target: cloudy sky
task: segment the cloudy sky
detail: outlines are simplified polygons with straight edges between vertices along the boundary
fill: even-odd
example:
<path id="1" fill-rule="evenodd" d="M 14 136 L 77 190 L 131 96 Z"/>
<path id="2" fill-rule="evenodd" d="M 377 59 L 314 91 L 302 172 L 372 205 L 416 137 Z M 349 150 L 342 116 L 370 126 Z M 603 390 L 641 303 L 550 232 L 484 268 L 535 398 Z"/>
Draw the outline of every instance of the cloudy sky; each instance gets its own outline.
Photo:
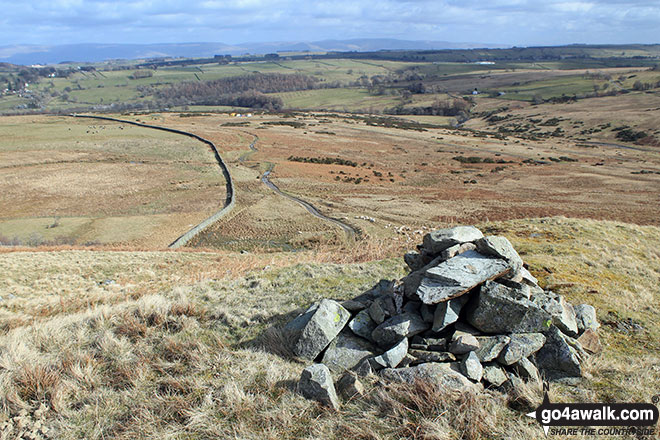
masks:
<path id="1" fill-rule="evenodd" d="M 660 0 L 592 0 L 576 1 L 540 0 L 320 0 L 148 0 L 136 1 L 114 0 L 28 0 L 19 2 L 0 0 L 0 46 L 20 44 L 121 43 L 222 42 L 232 44 L 245 42 L 282 41 L 313 41 L 327 39 L 370 38 L 387 38 L 460 42 L 475 42 L 514 45 L 549 45 L 573 43 L 660 43 Z"/>

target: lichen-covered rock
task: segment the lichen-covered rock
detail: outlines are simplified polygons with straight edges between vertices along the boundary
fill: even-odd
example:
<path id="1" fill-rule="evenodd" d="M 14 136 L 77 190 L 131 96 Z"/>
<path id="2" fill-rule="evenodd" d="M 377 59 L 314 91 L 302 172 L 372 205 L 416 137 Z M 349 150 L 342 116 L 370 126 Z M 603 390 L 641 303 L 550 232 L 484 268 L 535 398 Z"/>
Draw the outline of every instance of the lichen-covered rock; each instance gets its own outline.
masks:
<path id="1" fill-rule="evenodd" d="M 351 369 L 358 365 L 362 361 L 380 353 L 381 351 L 368 341 L 359 337 L 352 335 L 351 332 L 343 331 L 332 341 L 325 351 L 322 361 L 332 372 L 339 372 Z"/>
<path id="2" fill-rule="evenodd" d="M 551 380 L 569 377 L 581 377 L 583 373 L 581 362 L 585 357 L 578 342 L 562 333 L 557 327 L 553 325 L 546 334 L 547 339 L 545 345 L 537 352 L 535 357 L 537 366 L 541 372 L 547 378 Z"/>
<path id="3" fill-rule="evenodd" d="M 483 380 L 497 387 L 501 386 L 509 379 L 505 371 L 501 366 L 494 364 L 487 364 L 483 366 Z"/>
<path id="4" fill-rule="evenodd" d="M 329 369 L 324 364 L 313 364 L 303 370 L 298 384 L 298 388 L 301 394 L 305 397 L 316 401 L 335 410 L 339 410 L 339 401 L 336 392 Z"/>
<path id="5" fill-rule="evenodd" d="M 474 335 L 460 331 L 456 331 L 452 337 L 448 350 L 451 353 L 458 355 L 465 354 L 471 351 L 479 350 L 479 342 Z"/>
<path id="6" fill-rule="evenodd" d="M 371 318 L 377 325 L 380 324 L 390 317 L 396 315 L 396 308 L 393 297 L 390 295 L 386 294 L 380 296 L 375 299 L 369 308 L 369 313 Z"/>
<path id="7" fill-rule="evenodd" d="M 380 374 L 386 380 L 397 382 L 413 383 L 418 380 L 423 380 L 442 388 L 463 392 L 480 389 L 460 372 L 457 363 L 424 363 L 419 365 L 411 367 L 394 369 L 391 368 L 383 370 Z"/>
<path id="8" fill-rule="evenodd" d="M 578 329 L 575 312 L 572 306 L 560 295 L 550 292 L 544 292 L 533 296 L 532 301 L 547 312 L 552 316 L 552 322 L 565 334 L 572 337 L 578 336 Z"/>
<path id="9" fill-rule="evenodd" d="M 347 400 L 357 397 L 360 397 L 364 395 L 364 387 L 357 377 L 356 373 L 350 372 L 345 372 L 342 376 L 337 382 L 336 389 L 343 398 Z"/>
<path id="10" fill-rule="evenodd" d="M 483 332 L 495 334 L 503 334 L 517 332 L 538 332 L 547 331 L 552 322 L 552 318 L 549 313 L 525 297 L 525 294 L 497 282 L 487 281 L 481 288 L 477 296 L 468 306 L 466 318 L 469 323 Z"/>
<path id="11" fill-rule="evenodd" d="M 458 320 L 461 310 L 467 301 L 467 296 L 463 294 L 463 296 L 439 303 L 436 307 L 433 320 L 432 331 L 439 332 L 446 328 Z"/>
<path id="12" fill-rule="evenodd" d="M 412 349 L 410 349 L 408 354 L 416 359 L 411 364 L 416 364 L 428 362 L 451 362 L 456 361 L 456 357 L 451 353 L 447 352 L 435 351 Z"/>
<path id="13" fill-rule="evenodd" d="M 594 307 L 588 304 L 580 304 L 573 307 L 575 313 L 577 326 L 579 335 L 588 329 L 597 330 L 600 326 L 597 320 L 596 311 Z"/>
<path id="14" fill-rule="evenodd" d="M 368 310 L 364 309 L 357 313 L 357 314 L 353 319 L 349 321 L 348 326 L 351 331 L 356 335 L 366 339 L 371 340 L 371 335 L 373 331 L 377 325 L 372 319 Z"/>
<path id="15" fill-rule="evenodd" d="M 543 346 L 546 341 L 546 337 L 540 333 L 518 333 L 516 334 L 511 334 L 509 343 L 502 350 L 497 360 L 504 365 L 511 365 L 525 358 L 538 351 Z"/>
<path id="16" fill-rule="evenodd" d="M 475 243 L 477 251 L 485 255 L 489 255 L 504 259 L 511 265 L 511 271 L 508 278 L 520 277 L 522 281 L 521 270 L 523 267 L 523 263 L 522 259 L 511 244 L 508 239 L 502 236 L 487 236 L 478 240 Z"/>
<path id="17" fill-rule="evenodd" d="M 483 233 L 473 226 L 457 226 L 457 227 L 442 229 L 434 231 L 424 236 L 422 246 L 427 253 L 435 255 L 452 246 L 468 242 L 473 242 L 483 237 Z"/>
<path id="18" fill-rule="evenodd" d="M 335 301 L 324 299 L 313 305 L 304 313 L 300 315 L 284 327 L 284 333 L 291 343 L 294 354 L 304 359 L 313 360 L 322 352 L 339 333 L 344 327 L 350 318 L 350 313 Z"/>
<path id="19" fill-rule="evenodd" d="M 505 335 L 497 335 L 495 336 L 477 336 L 476 338 L 479 344 L 479 348 L 475 352 L 475 353 L 481 362 L 488 362 L 492 361 L 498 357 L 505 346 L 510 342 L 510 338 Z"/>
<path id="20" fill-rule="evenodd" d="M 471 351 L 464 357 L 460 363 L 461 373 L 469 379 L 478 382 L 482 379 L 483 372 L 483 368 L 479 360 L 474 351 Z"/>
<path id="21" fill-rule="evenodd" d="M 536 381 L 540 380 L 540 375 L 538 370 L 534 364 L 527 358 L 523 358 L 512 365 L 513 371 L 520 377 L 524 379 L 532 381 Z"/>
<path id="22" fill-rule="evenodd" d="M 419 299 L 426 304 L 436 304 L 462 295 L 485 281 L 501 277 L 510 270 L 509 264 L 503 260 L 485 256 L 475 251 L 468 251 L 427 270 L 426 271 L 416 292 Z"/>
<path id="23" fill-rule="evenodd" d="M 429 325 L 422 319 L 420 315 L 411 313 L 405 313 L 391 317 L 374 329 L 370 337 L 380 346 L 386 347 L 398 342 L 403 338 L 416 335 L 428 329 Z"/>
<path id="24" fill-rule="evenodd" d="M 384 368 L 394 368 L 398 366 L 407 354 L 408 348 L 408 339 L 405 338 L 384 353 L 371 359 L 371 364 L 373 369 L 378 370 Z"/>

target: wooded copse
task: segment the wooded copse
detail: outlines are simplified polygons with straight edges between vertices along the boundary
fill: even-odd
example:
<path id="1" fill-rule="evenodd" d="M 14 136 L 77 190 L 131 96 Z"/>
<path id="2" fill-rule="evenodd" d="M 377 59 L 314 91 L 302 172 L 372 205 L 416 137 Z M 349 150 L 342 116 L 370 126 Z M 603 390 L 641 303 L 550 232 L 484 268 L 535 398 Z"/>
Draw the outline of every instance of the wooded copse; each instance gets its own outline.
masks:
<path id="1" fill-rule="evenodd" d="M 274 93 L 314 89 L 326 85 L 320 84 L 317 79 L 310 76 L 299 74 L 264 74 L 257 73 L 244 76 L 225 78 L 207 81 L 178 83 L 156 91 L 155 95 L 165 106 L 188 105 L 224 105 L 267 109 L 275 110 L 283 108 L 283 101 L 278 97 L 265 95 L 265 93 Z"/>

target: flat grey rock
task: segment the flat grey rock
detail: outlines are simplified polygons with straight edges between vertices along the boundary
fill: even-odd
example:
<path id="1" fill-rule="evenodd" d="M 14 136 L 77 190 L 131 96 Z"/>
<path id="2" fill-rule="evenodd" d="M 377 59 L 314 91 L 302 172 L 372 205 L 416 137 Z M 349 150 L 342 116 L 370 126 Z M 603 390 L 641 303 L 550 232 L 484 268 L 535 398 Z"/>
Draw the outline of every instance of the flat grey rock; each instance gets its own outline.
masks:
<path id="1" fill-rule="evenodd" d="M 343 307 L 347 310 L 352 313 L 356 313 L 360 311 L 369 307 L 372 301 L 362 300 L 363 301 L 352 299 L 354 300 L 346 300 L 341 303 L 342 307 Z"/>
<path id="2" fill-rule="evenodd" d="M 477 296 L 469 305 L 466 316 L 468 322 L 478 329 L 486 333 L 499 334 L 547 331 L 552 322 L 550 314 L 528 299 L 514 289 L 494 281 L 487 281 L 481 288 Z"/>
<path id="3" fill-rule="evenodd" d="M 325 351 L 321 362 L 326 365 L 332 372 L 340 372 L 354 368 L 362 361 L 380 353 L 382 351 L 365 339 L 355 336 L 351 332 L 343 331 L 332 341 Z"/>
<path id="4" fill-rule="evenodd" d="M 509 335 L 510 341 L 503 349 L 497 359 L 502 365 L 511 365 L 525 358 L 538 351 L 543 346 L 546 341 L 546 337 L 540 333 L 519 333 Z"/>
<path id="5" fill-rule="evenodd" d="M 479 350 L 479 342 L 474 335 L 460 331 L 456 331 L 452 337 L 448 350 L 450 352 L 457 355 L 465 354 L 471 351 Z"/>
<path id="6" fill-rule="evenodd" d="M 540 381 L 540 375 L 538 370 L 534 364 L 527 358 L 524 358 L 512 365 L 513 370 L 520 378 L 532 381 Z"/>
<path id="7" fill-rule="evenodd" d="M 335 301 L 324 299 L 313 305 L 304 313 L 300 315 L 284 327 L 284 333 L 291 343 L 294 354 L 304 359 L 313 360 L 322 352 L 339 333 L 344 327 L 350 318 L 350 313 Z"/>
<path id="8" fill-rule="evenodd" d="M 376 298 L 371 305 L 368 310 L 370 315 L 372 319 L 376 324 L 380 324 L 390 317 L 396 314 L 396 308 L 393 297 L 387 293 Z"/>
<path id="9" fill-rule="evenodd" d="M 522 281 L 521 270 L 523 267 L 523 260 L 506 237 L 500 236 L 487 236 L 478 240 L 475 243 L 477 251 L 485 255 L 488 255 L 504 259 L 511 265 L 510 279 L 519 276 Z"/>
<path id="10" fill-rule="evenodd" d="M 479 347 L 475 352 L 475 353 L 481 362 L 489 362 L 496 359 L 504 348 L 510 341 L 509 337 L 505 335 L 498 335 L 494 336 L 477 336 L 476 338 L 479 343 Z"/>
<path id="11" fill-rule="evenodd" d="M 442 229 L 434 231 L 424 236 L 423 241 L 423 247 L 426 252 L 430 254 L 438 254 L 449 247 L 467 242 L 473 242 L 483 237 L 483 233 L 473 226 L 457 226 L 457 227 Z"/>
<path id="12" fill-rule="evenodd" d="M 462 295 L 462 296 L 437 304 L 434 315 L 432 330 L 436 332 L 439 332 L 446 328 L 450 325 L 458 321 L 459 315 L 463 307 L 467 301 L 467 295 Z"/>
<path id="13" fill-rule="evenodd" d="M 381 346 L 386 347 L 398 342 L 403 338 L 413 336 L 423 332 L 429 328 L 429 325 L 422 319 L 420 315 L 412 313 L 405 313 L 393 316 L 375 328 L 371 335 L 372 340 Z"/>
<path id="14" fill-rule="evenodd" d="M 405 338 L 384 353 L 371 359 L 372 368 L 376 369 L 376 370 L 384 368 L 395 368 L 400 364 L 407 354 L 408 348 L 408 342 L 407 338 Z"/>
<path id="15" fill-rule="evenodd" d="M 510 270 L 509 264 L 503 260 L 485 256 L 475 251 L 468 251 L 427 270 L 417 289 L 417 296 L 426 304 L 436 304 L 462 295 L 483 282 L 501 277 Z"/>
<path id="16" fill-rule="evenodd" d="M 386 380 L 396 382 L 413 383 L 418 380 L 423 380 L 442 388 L 464 392 L 471 390 L 478 390 L 478 387 L 457 370 L 459 370 L 457 363 L 425 363 L 412 367 L 393 369 L 385 369 L 379 374 Z"/>
<path id="17" fill-rule="evenodd" d="M 551 380 L 555 380 L 570 377 L 581 377 L 583 373 L 581 362 L 584 356 L 581 352 L 579 345 L 575 340 L 563 334 L 556 326 L 552 326 L 546 334 L 547 340 L 544 346 L 537 352 L 535 357 L 537 366 L 542 374 L 547 378 Z"/>
<path id="18" fill-rule="evenodd" d="M 474 351 L 470 351 L 460 362 L 461 373 L 469 379 L 478 382 L 482 379 L 483 373 L 483 368 L 479 360 Z"/>
<path id="19" fill-rule="evenodd" d="M 413 362 L 417 364 L 421 363 L 430 362 L 451 362 L 456 361 L 456 357 L 451 353 L 447 352 L 435 351 L 413 349 L 409 349 L 408 354 L 415 358 Z"/>
<path id="20" fill-rule="evenodd" d="M 531 286 L 538 286 L 538 279 L 531 274 L 525 267 L 522 267 L 520 271 L 521 272 L 522 282 Z"/>
<path id="21" fill-rule="evenodd" d="M 308 399 L 315 400 L 326 406 L 330 407 L 336 410 L 339 410 L 339 402 L 329 369 L 324 364 L 313 364 L 303 370 L 298 384 L 298 388 L 301 394 Z"/>
<path id="22" fill-rule="evenodd" d="M 348 326 L 351 331 L 356 335 L 366 339 L 371 340 L 371 334 L 377 325 L 372 319 L 368 310 L 364 309 L 357 313 L 357 314 L 353 319 L 349 321 Z"/>
<path id="23" fill-rule="evenodd" d="M 494 386 L 498 387 L 504 384 L 508 379 L 508 377 L 505 371 L 501 366 L 494 364 L 489 364 L 487 365 L 483 365 L 483 380 Z"/>

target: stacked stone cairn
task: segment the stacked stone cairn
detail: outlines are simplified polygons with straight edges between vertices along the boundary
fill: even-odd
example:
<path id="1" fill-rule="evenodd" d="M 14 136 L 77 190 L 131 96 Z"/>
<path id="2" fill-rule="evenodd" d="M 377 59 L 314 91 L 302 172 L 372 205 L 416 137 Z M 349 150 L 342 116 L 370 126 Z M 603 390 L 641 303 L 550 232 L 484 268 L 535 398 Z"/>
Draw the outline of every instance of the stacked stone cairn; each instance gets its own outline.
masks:
<path id="1" fill-rule="evenodd" d="M 339 405 L 337 390 L 347 399 L 363 393 L 363 387 L 358 378 L 377 373 L 382 380 L 412 383 L 417 380 L 425 380 L 442 387 L 463 391 L 485 387 L 506 390 L 524 381 L 545 379 L 549 380 L 582 377 L 583 363 L 589 354 L 601 351 L 595 309 L 587 304 L 572 306 L 562 296 L 540 288 L 509 241 L 503 236 L 485 236 L 474 226 L 460 226 L 434 231 L 426 235 L 417 251 L 408 252 L 403 258 L 412 271 L 399 281 L 382 280 L 373 288 L 350 300 L 341 302 L 325 299 L 313 305 L 284 327 L 283 334 L 294 354 L 302 360 L 315 363 L 304 370 L 298 386 L 303 395 L 336 409 Z"/>

